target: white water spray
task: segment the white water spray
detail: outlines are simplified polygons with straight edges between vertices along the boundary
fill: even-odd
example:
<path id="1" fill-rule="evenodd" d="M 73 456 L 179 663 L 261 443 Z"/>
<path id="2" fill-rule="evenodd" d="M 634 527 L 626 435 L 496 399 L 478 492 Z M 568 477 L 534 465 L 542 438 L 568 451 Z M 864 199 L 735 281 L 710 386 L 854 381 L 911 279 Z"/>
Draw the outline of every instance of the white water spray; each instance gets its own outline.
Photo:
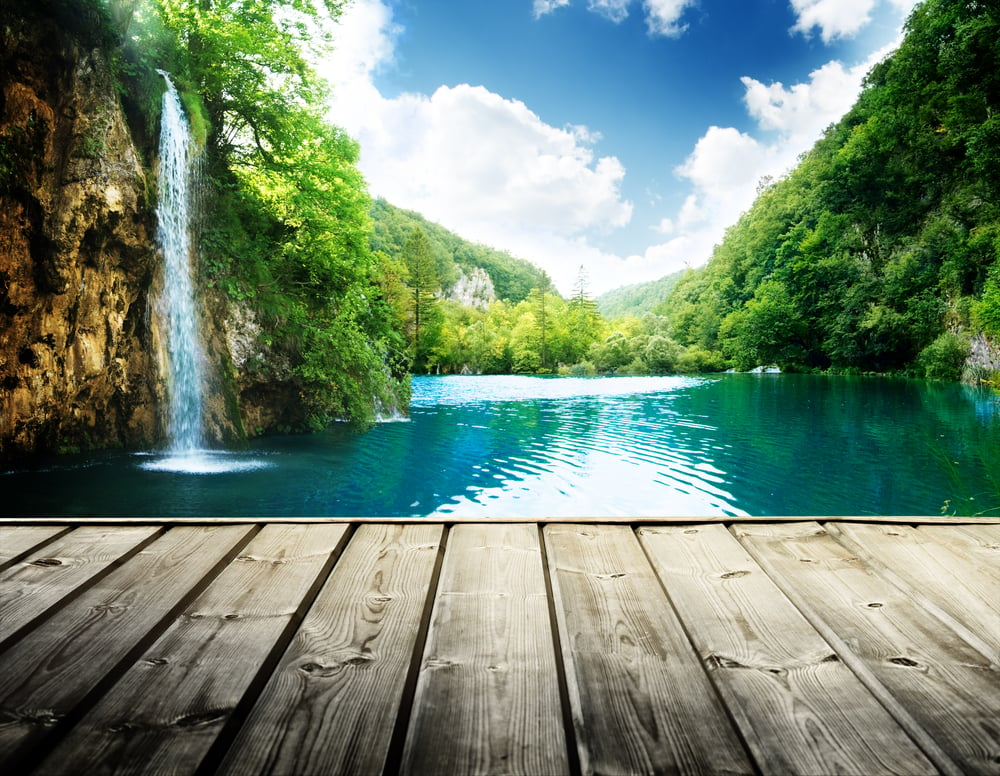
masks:
<path id="1" fill-rule="evenodd" d="M 169 398 L 167 431 L 170 452 L 175 455 L 191 455 L 202 447 L 202 356 L 192 278 L 191 222 L 192 144 L 190 131 L 179 96 L 167 73 L 159 71 L 166 80 L 167 89 L 163 97 L 160 141 L 159 198 L 156 212 L 158 222 L 157 239 L 164 255 L 164 287 L 161 313 L 165 318 L 169 368 L 168 386 Z"/>

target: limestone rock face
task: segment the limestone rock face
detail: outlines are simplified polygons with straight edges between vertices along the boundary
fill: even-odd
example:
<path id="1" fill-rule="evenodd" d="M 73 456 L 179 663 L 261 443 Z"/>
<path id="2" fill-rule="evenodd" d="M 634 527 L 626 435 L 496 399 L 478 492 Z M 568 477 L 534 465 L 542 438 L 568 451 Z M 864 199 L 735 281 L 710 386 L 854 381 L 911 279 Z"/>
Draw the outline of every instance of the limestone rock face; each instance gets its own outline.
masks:
<path id="1" fill-rule="evenodd" d="M 0 57 L 0 210 L 0 460 L 37 452 L 94 447 L 151 445 L 161 437 L 162 381 L 155 361 L 149 297 L 155 265 L 153 216 L 147 201 L 147 179 L 116 96 L 105 56 L 100 52 L 53 46 L 52 40 L 12 34 L 8 28 Z"/>
<path id="2" fill-rule="evenodd" d="M 453 300 L 465 306 L 486 310 L 497 298 L 493 282 L 486 270 L 480 267 L 475 267 L 467 273 L 464 269 L 460 267 L 458 277 L 448 297 Z"/>

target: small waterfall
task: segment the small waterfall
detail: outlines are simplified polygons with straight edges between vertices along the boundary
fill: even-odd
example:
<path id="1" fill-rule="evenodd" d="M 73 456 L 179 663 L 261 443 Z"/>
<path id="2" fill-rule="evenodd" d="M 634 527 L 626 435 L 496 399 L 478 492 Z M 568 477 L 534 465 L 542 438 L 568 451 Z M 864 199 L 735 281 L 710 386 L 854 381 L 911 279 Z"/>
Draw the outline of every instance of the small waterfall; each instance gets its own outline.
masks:
<path id="1" fill-rule="evenodd" d="M 164 287 L 161 303 L 161 314 L 164 320 L 169 360 L 168 392 L 169 396 L 167 433 L 170 452 L 175 455 L 190 455 L 202 447 L 202 357 L 192 277 L 191 216 L 192 171 L 191 135 L 178 93 L 167 73 L 159 71 L 166 79 L 167 89 L 163 97 L 160 141 L 159 198 L 157 209 L 157 240 L 164 255 Z"/>

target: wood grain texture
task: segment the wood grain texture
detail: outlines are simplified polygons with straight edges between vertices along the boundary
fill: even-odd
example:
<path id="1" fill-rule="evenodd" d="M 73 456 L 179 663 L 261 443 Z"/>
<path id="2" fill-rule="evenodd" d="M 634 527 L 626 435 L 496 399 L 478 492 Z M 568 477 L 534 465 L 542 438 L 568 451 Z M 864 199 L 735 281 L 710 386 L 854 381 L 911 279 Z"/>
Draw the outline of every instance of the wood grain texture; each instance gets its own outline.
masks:
<path id="1" fill-rule="evenodd" d="M 427 524 L 406 526 L 364 525 L 356 531 L 222 764 L 222 772 L 233 774 L 380 774 L 387 754 L 439 550 L 443 527 Z"/>
<path id="2" fill-rule="evenodd" d="M 78 528 L 54 542 L 40 549 L 0 574 L 0 642 L 17 630 L 55 605 L 76 588 L 87 583 L 140 544 L 156 534 L 160 529 L 148 526 L 126 527 L 91 526 Z"/>
<path id="3" fill-rule="evenodd" d="M 537 526 L 523 525 L 462 525 L 451 531 L 418 681 L 404 754 L 402 772 L 414 774 L 566 774 L 569 768 L 556 669 L 556 659 Z"/>
<path id="4" fill-rule="evenodd" d="M 68 526 L 54 525 L 50 526 L 42 525 L 5 525 L 0 521 L 0 568 L 2 568 L 12 560 L 56 536 L 62 532 L 68 530 Z"/>
<path id="5" fill-rule="evenodd" d="M 625 526 L 547 526 L 544 532 L 582 770 L 585 774 L 633 773 L 718 774 L 754 773 L 753 768 L 713 687 L 633 532 Z"/>
<path id="6" fill-rule="evenodd" d="M 0 675 L 0 731 L 0 763 L 34 745 L 68 713 L 188 595 L 248 533 L 247 527 L 180 527 L 172 529 L 99 582 L 13 645 L 3 656 L 3 671 Z"/>
<path id="7" fill-rule="evenodd" d="M 1000 749 L 1000 669 L 915 601 L 907 591 L 896 586 L 839 543 L 820 525 L 807 523 L 778 526 L 740 525 L 734 529 L 743 543 L 785 591 L 811 619 L 821 621 L 856 653 L 863 665 L 962 772 L 970 774 L 998 774 L 1000 767 L 996 759 Z"/>
<path id="8" fill-rule="evenodd" d="M 45 774 L 114 773 L 194 773 L 329 559 L 340 547 L 348 526 L 340 525 L 284 526 L 268 525 L 256 537 L 123 676 L 113 690 L 84 717 L 42 763 L 41 769 Z"/>
<path id="9" fill-rule="evenodd" d="M 871 567 L 907 591 L 909 595 L 946 622 L 948 626 L 1000 667 L 1000 581 L 993 576 L 994 567 L 977 559 L 908 526 L 881 526 L 845 523 L 827 526 L 827 531 Z M 999 551 L 996 560 L 1000 561 Z"/>
<path id="10" fill-rule="evenodd" d="M 639 536 L 686 629 L 762 771 L 795 774 L 837 773 L 858 775 L 938 773 L 905 732 L 726 529 L 720 525 L 640 528 Z"/>
<path id="11" fill-rule="evenodd" d="M 944 528 L 940 526 L 920 526 L 917 530 L 922 535 L 960 555 L 981 574 L 993 581 L 995 585 L 1000 585 L 1000 525 L 966 525 Z"/>

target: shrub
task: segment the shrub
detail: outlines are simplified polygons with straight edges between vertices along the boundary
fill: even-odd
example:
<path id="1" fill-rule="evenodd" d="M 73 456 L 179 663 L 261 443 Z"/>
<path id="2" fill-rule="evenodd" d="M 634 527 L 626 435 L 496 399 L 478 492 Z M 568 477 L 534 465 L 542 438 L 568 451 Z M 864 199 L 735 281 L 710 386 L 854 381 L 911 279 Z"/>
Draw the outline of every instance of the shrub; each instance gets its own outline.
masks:
<path id="1" fill-rule="evenodd" d="M 967 339 L 954 333 L 946 332 L 940 335 L 929 345 L 923 349 L 917 360 L 917 365 L 928 379 L 957 381 L 961 378 L 963 366 L 970 352 L 970 345 Z"/>

